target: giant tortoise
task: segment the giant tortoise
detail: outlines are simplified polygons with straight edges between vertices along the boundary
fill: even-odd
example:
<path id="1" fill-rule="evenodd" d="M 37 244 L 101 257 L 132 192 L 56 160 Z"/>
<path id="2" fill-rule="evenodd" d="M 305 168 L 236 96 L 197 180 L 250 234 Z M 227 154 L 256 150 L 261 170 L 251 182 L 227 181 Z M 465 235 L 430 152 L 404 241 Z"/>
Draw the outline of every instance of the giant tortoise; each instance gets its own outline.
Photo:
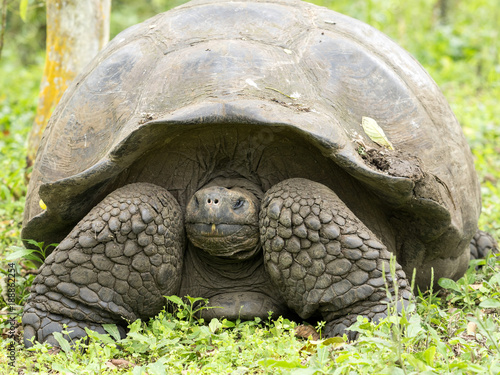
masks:
<path id="1" fill-rule="evenodd" d="M 302 319 L 324 319 L 328 336 L 340 334 L 361 315 L 375 320 L 385 315 L 390 301 L 401 308 L 411 296 L 409 281 L 415 269 L 416 286 L 426 288 L 434 277 L 460 278 L 469 264 L 469 243 L 476 232 L 481 203 L 479 187 L 469 147 L 457 121 L 440 90 L 416 60 L 380 32 L 363 23 L 330 10 L 295 0 L 192 1 L 121 32 L 90 64 L 68 89 L 52 115 L 37 155 L 29 187 L 22 238 L 59 244 L 42 264 L 23 314 L 25 345 L 31 345 L 31 339 L 56 343 L 52 334 L 67 324 L 72 338 L 85 336 L 85 327 L 102 331 L 102 324 L 115 323 L 124 328 L 127 321 L 151 318 L 164 307 L 166 295 L 205 297 L 215 309 L 207 311 L 208 316 L 234 318 L 267 317 L 269 310 L 276 315 L 295 314 Z M 377 124 L 393 147 L 379 145 L 363 129 L 363 117 Z M 397 260 L 391 274 L 389 268 L 392 253 Z"/>

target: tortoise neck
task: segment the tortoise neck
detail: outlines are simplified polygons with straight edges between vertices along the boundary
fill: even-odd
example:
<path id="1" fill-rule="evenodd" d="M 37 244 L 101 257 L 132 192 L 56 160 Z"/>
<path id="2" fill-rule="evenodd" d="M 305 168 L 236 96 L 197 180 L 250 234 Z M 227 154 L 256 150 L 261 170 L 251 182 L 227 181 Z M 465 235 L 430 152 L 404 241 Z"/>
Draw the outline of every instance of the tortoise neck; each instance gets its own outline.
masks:
<path id="1" fill-rule="evenodd" d="M 260 244 L 254 249 L 252 255 L 246 258 L 223 257 L 211 255 L 189 243 L 186 255 L 186 261 L 190 263 L 197 270 L 199 274 L 205 275 L 210 274 L 216 274 L 223 279 L 237 279 L 250 277 L 259 269 L 263 266 L 263 258 Z"/>

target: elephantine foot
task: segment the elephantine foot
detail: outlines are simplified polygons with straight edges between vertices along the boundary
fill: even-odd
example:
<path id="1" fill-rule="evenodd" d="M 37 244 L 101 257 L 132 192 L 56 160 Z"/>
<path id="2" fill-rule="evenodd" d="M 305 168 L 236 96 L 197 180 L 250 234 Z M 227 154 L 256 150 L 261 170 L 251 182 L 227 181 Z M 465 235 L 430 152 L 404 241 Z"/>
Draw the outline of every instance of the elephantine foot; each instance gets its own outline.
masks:
<path id="1" fill-rule="evenodd" d="M 165 303 L 164 296 L 177 293 L 180 285 L 184 238 L 182 212 L 176 200 L 167 190 L 151 184 L 135 183 L 118 189 L 109 195 L 83 218 L 70 233 L 46 259 L 33 283 L 32 290 L 23 314 L 24 338 L 25 345 L 29 347 L 33 338 L 37 341 L 47 341 L 58 346 L 53 337 L 53 332 L 61 332 L 65 323 L 72 332 L 68 337 L 74 339 L 86 336 L 85 327 L 102 332 L 102 324 L 123 322 L 152 317 L 162 309 Z"/>
<path id="2" fill-rule="evenodd" d="M 344 333 L 346 328 L 355 322 L 357 315 L 365 316 L 372 320 L 377 320 L 386 316 L 388 304 L 392 299 L 402 300 L 400 306 L 407 304 L 412 295 L 406 276 L 400 265 L 395 263 L 395 280 L 391 277 L 390 266 L 391 253 L 336 195 L 333 191 L 321 184 L 303 179 L 290 179 L 273 186 L 265 195 L 261 206 L 260 219 L 261 240 L 264 250 L 264 259 L 268 272 L 290 307 L 296 311 L 303 319 L 320 313 L 327 323 L 326 335 L 332 336 Z M 395 296 L 395 282 L 398 287 L 399 295 Z M 388 298 L 386 287 L 392 297 Z"/>
<path id="3" fill-rule="evenodd" d="M 90 316 L 78 316 L 86 320 L 79 320 L 37 309 L 36 307 L 31 306 L 25 309 L 23 316 L 24 334 L 24 344 L 27 348 L 32 346 L 32 341 L 47 342 L 53 346 L 60 346 L 52 333 L 66 331 L 69 333 L 64 337 L 70 342 L 78 339 L 87 336 L 85 328 L 102 334 L 106 333 L 101 324 L 92 323 L 91 319 L 96 320 L 92 314 L 96 313 L 87 307 L 73 303 L 63 297 L 61 299 L 66 306 L 74 306 L 74 317 L 87 312 Z M 118 325 L 117 327 L 122 338 L 126 336 L 125 328 Z M 97 319 L 103 323 L 106 319 Z M 109 320 L 108 323 L 116 323 Z"/>
<path id="4" fill-rule="evenodd" d="M 479 230 L 478 230 L 475 235 L 472 239 L 470 243 L 470 259 L 476 259 L 485 258 L 489 252 L 495 254 L 499 252 L 498 245 L 493 237 L 489 233 Z"/>

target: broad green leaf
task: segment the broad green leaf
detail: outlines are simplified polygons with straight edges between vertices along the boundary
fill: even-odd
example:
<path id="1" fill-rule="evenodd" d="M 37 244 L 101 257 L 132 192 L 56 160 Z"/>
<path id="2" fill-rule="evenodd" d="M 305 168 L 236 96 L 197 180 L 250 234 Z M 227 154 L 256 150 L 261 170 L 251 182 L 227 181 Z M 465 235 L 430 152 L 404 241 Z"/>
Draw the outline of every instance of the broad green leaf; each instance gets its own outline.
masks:
<path id="1" fill-rule="evenodd" d="M 55 370 L 62 374 L 72 374 L 74 373 L 71 368 L 75 366 L 71 366 L 67 367 L 62 364 L 57 363 L 53 363 L 55 364 L 52 364 L 52 370 Z M 70 365 L 69 362 L 68 365 Z"/>
<path id="2" fill-rule="evenodd" d="M 43 249 L 44 243 L 45 242 L 38 242 L 34 240 L 30 239 L 23 239 L 23 241 L 24 241 L 39 248 L 39 249 Z"/>
<path id="3" fill-rule="evenodd" d="M 20 249 L 12 253 L 5 257 L 6 260 L 15 260 L 21 258 L 29 260 L 37 261 L 43 263 L 43 260 L 39 257 L 33 254 L 37 252 L 36 250 L 28 249 L 17 247 L 15 247 Z"/>
<path id="4" fill-rule="evenodd" d="M 469 269 L 474 269 L 473 273 L 474 272 L 476 272 L 475 270 L 477 266 L 482 266 L 486 264 L 486 259 L 480 258 L 482 259 L 476 259 L 470 260 L 469 265 Z"/>
<path id="5" fill-rule="evenodd" d="M 166 299 L 175 304 L 178 306 L 184 306 L 185 304 L 181 298 L 177 296 L 173 295 L 171 296 L 165 296 Z"/>
<path id="6" fill-rule="evenodd" d="M 27 11 L 28 5 L 29 0 L 22 0 L 20 1 L 19 10 L 21 19 L 25 22 L 26 22 Z M 39 201 L 42 203 L 43 203 L 41 200 Z M 46 208 L 45 206 L 44 210 Z"/>
<path id="7" fill-rule="evenodd" d="M 222 327 L 225 328 L 234 328 L 236 326 L 235 323 L 226 319 L 225 318 L 222 322 Z"/>
<path id="8" fill-rule="evenodd" d="M 23 257 L 24 259 L 29 260 L 36 262 L 43 263 L 43 259 L 39 257 L 36 255 L 32 254 L 28 254 Z"/>
<path id="9" fill-rule="evenodd" d="M 86 327 L 85 326 L 85 330 L 88 336 L 98 342 L 104 343 L 105 344 L 114 343 L 114 340 L 107 334 L 101 334 L 97 332 L 93 331 Z"/>
<path id="10" fill-rule="evenodd" d="M 11 250 L 15 252 L 23 251 L 27 249 L 21 246 L 16 246 L 14 245 L 9 247 L 9 250 Z M 14 254 L 13 252 L 11 255 Z M 7 257 L 6 259 L 8 259 Z"/>
<path id="11" fill-rule="evenodd" d="M 222 328 L 222 324 L 217 318 L 213 318 L 209 324 L 210 331 L 214 334 L 221 328 Z"/>
<path id="12" fill-rule="evenodd" d="M 488 372 L 487 368 L 482 366 L 478 364 L 470 363 L 467 364 L 467 368 L 469 371 L 471 370 L 479 374 L 484 374 L 488 373 Z M 490 373 L 492 373 L 491 371 Z"/>
<path id="13" fill-rule="evenodd" d="M 434 346 L 430 346 L 423 354 L 423 356 L 427 364 L 428 365 L 432 367 L 433 365 L 434 367 L 434 362 L 436 351 L 436 347 Z"/>
<path id="14" fill-rule="evenodd" d="M 377 347 L 382 348 L 390 348 L 395 344 L 391 341 L 387 340 L 377 337 L 366 337 L 361 339 L 358 341 L 365 342 L 369 342 L 375 344 Z"/>
<path id="15" fill-rule="evenodd" d="M 258 364 L 265 367 L 271 367 L 289 369 L 302 368 L 305 366 L 301 365 L 301 364 L 299 360 L 288 361 L 284 360 L 277 360 L 270 358 L 265 358 L 267 359 L 262 359 L 258 361 Z"/>
<path id="16" fill-rule="evenodd" d="M 490 278 L 490 279 L 489 283 L 492 284 L 499 284 L 500 286 L 500 273 L 498 273 L 496 274 Z"/>
<path id="17" fill-rule="evenodd" d="M 346 361 L 352 359 L 352 354 L 350 353 L 344 353 L 346 354 L 341 354 L 337 356 L 335 360 L 337 364 L 338 363 L 341 364 Z"/>
<path id="18" fill-rule="evenodd" d="M 325 339 L 321 344 L 322 346 L 326 346 L 331 345 L 334 347 L 338 347 L 343 345 L 346 344 L 345 340 L 341 337 L 330 337 L 332 338 Z"/>
<path id="19" fill-rule="evenodd" d="M 393 366 L 389 366 L 383 373 L 385 374 L 394 375 L 405 375 L 405 374 L 404 370 L 398 367 Z"/>
<path id="20" fill-rule="evenodd" d="M 60 332 L 55 332 L 54 331 L 53 336 L 59 344 L 62 350 L 66 353 L 71 353 L 71 347 L 68 341 L 64 338 Z"/>
<path id="21" fill-rule="evenodd" d="M 166 375 L 166 372 L 165 367 L 163 362 L 160 358 L 159 360 L 152 364 L 149 364 L 147 368 L 148 368 L 148 374 L 155 375 Z"/>
<path id="22" fill-rule="evenodd" d="M 456 282 L 450 279 L 446 278 L 442 278 L 440 279 L 439 279 L 438 283 L 442 288 L 449 289 L 459 292 L 460 292 L 460 289 Z"/>
<path id="23" fill-rule="evenodd" d="M 121 338 L 119 331 L 116 325 L 114 324 L 102 324 L 102 325 L 106 332 L 110 334 L 116 341 L 119 341 Z"/>
<path id="24" fill-rule="evenodd" d="M 326 365 L 329 360 L 330 356 L 330 352 L 328 347 L 323 346 L 318 348 L 316 353 L 312 356 L 311 361 L 312 362 L 319 364 L 321 368 L 321 366 L 326 366 Z"/>
<path id="25" fill-rule="evenodd" d="M 419 371 L 419 374 L 427 368 L 427 366 L 424 361 L 421 360 L 414 355 L 410 354 L 406 354 L 404 357 L 404 360 L 408 362 L 412 366 Z"/>
<path id="26" fill-rule="evenodd" d="M 369 137 L 372 141 L 382 146 L 384 146 L 394 151 L 394 147 L 385 134 L 383 130 L 377 123 L 375 120 L 369 117 L 362 117 L 362 126 L 364 131 Z"/>
<path id="27" fill-rule="evenodd" d="M 132 333 L 136 333 L 140 335 L 140 333 L 138 333 L 141 329 L 141 324 L 142 324 L 141 320 L 138 319 L 131 323 L 128 327 L 129 331 L 129 336 L 131 332 Z"/>
<path id="28" fill-rule="evenodd" d="M 406 336 L 410 338 L 416 337 L 422 330 L 420 316 L 416 315 L 413 315 L 408 323 L 407 328 Z"/>
<path id="29" fill-rule="evenodd" d="M 318 373 L 319 372 L 317 368 L 300 368 L 291 372 L 291 375 L 313 375 Z"/>
<path id="30" fill-rule="evenodd" d="M 481 308 L 500 308 L 500 300 L 492 298 L 488 298 L 480 303 L 479 306 Z"/>

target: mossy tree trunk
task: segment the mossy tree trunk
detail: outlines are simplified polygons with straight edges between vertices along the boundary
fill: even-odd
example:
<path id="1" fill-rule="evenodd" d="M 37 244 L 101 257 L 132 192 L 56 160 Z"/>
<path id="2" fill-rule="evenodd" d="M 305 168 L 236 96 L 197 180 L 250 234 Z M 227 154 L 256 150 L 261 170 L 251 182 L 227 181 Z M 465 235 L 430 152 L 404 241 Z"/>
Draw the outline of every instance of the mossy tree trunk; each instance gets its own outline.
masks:
<path id="1" fill-rule="evenodd" d="M 52 112 L 69 84 L 83 68 L 109 40 L 109 19 L 111 4 L 111 0 L 47 0 L 47 35 L 45 67 L 41 83 L 38 106 L 34 124 L 30 133 L 28 142 L 27 165 L 30 166 L 34 161 L 42 135 Z"/>

